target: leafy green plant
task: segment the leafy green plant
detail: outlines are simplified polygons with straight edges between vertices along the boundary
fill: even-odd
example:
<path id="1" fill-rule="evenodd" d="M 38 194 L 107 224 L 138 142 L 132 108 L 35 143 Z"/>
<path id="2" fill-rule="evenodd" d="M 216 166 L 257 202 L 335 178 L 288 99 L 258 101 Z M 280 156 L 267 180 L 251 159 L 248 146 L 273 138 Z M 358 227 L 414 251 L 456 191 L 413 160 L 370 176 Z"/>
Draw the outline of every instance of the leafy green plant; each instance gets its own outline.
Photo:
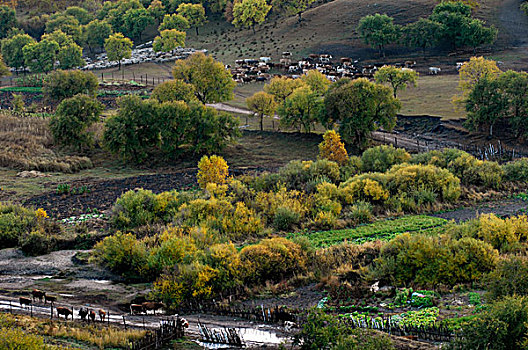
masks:
<path id="1" fill-rule="evenodd" d="M 59 184 L 57 187 L 56 193 L 59 195 L 62 195 L 69 194 L 71 189 L 69 184 Z"/>

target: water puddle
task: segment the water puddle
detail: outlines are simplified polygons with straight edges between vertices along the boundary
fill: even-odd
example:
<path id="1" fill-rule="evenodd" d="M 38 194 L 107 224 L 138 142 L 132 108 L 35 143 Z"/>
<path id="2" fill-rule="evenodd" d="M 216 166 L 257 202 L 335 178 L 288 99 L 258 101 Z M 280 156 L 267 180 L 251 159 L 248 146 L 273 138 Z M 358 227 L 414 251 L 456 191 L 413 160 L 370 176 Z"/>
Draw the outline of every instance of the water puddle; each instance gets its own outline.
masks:
<path id="1" fill-rule="evenodd" d="M 276 330 L 267 325 L 257 325 L 256 328 L 236 328 L 236 330 L 245 345 L 249 346 L 270 345 L 277 345 L 288 342 L 288 338 L 277 334 Z M 195 342 L 205 349 L 227 349 L 238 348 L 235 346 L 226 344 L 222 344 L 199 341 Z M 223 330 L 216 328 L 209 329 L 213 332 Z"/>

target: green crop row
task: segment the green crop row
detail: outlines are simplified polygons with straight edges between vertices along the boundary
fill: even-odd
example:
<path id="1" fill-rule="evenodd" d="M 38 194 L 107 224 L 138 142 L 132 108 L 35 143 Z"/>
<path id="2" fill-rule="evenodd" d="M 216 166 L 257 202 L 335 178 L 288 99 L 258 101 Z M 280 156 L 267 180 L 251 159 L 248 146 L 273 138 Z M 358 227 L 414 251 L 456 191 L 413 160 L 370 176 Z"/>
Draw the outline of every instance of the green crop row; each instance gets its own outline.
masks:
<path id="1" fill-rule="evenodd" d="M 360 244 L 368 241 L 379 240 L 389 240 L 398 235 L 407 232 L 418 232 L 428 234 L 437 234 L 448 221 L 444 219 L 422 215 L 408 216 L 391 220 L 380 221 L 370 224 L 364 225 L 349 229 L 324 231 L 308 233 L 295 234 L 291 234 L 290 238 L 297 236 L 306 236 L 315 247 L 325 247 L 341 243 L 345 241 L 352 243 Z"/>
<path id="2" fill-rule="evenodd" d="M 41 93 L 42 91 L 42 87 L 6 87 L 0 89 L 1 92 L 17 92 L 36 93 Z"/>

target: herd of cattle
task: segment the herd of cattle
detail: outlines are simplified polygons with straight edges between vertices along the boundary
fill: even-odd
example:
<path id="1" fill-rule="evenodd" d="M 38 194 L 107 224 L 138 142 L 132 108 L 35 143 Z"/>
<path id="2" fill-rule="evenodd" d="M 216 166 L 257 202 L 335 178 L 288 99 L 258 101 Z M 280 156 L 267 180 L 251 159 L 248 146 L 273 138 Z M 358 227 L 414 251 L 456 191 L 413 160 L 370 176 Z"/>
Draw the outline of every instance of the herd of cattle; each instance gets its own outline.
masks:
<path id="1" fill-rule="evenodd" d="M 31 306 L 38 300 L 37 302 L 46 304 L 50 302 L 52 309 L 57 300 L 56 296 L 49 295 L 45 292 L 34 288 L 31 292 L 31 298 L 27 297 L 19 297 L 19 303 L 22 308 Z M 141 304 L 130 304 L 130 315 L 147 314 L 152 311 L 155 315 L 157 311 L 166 307 L 162 302 L 144 302 Z M 78 315 L 82 321 L 90 320 L 94 323 L 98 315 L 101 322 L 105 321 L 107 314 L 105 310 L 101 309 L 95 310 L 85 307 L 81 307 L 78 311 Z M 74 315 L 73 308 L 61 306 L 55 307 L 57 313 L 57 317 L 64 316 L 65 320 L 70 317 L 73 321 Z"/>
<path id="2" fill-rule="evenodd" d="M 233 79 L 238 83 L 261 82 L 269 80 L 273 76 L 288 76 L 295 79 L 311 70 L 316 70 L 322 73 L 331 81 L 336 81 L 341 78 L 350 78 L 354 79 L 363 77 L 368 78 L 372 78 L 377 70 L 386 64 L 367 64 L 363 65 L 359 64 L 359 60 L 354 60 L 348 57 L 341 57 L 338 61 L 334 60 L 332 56 L 327 54 L 311 54 L 307 57 L 296 62 L 292 60 L 292 54 L 289 52 L 283 52 L 279 63 L 273 63 L 270 57 L 261 57 L 258 59 L 240 59 L 235 61 L 235 67 L 226 66 L 231 72 Z M 416 61 L 407 61 L 399 63 L 392 64 L 403 69 L 412 70 L 416 65 Z M 428 73 L 432 75 L 438 75 L 441 71 L 440 67 L 429 67 Z M 284 74 L 270 74 L 271 69 L 284 72 Z M 456 63 L 458 68 L 460 63 Z"/>

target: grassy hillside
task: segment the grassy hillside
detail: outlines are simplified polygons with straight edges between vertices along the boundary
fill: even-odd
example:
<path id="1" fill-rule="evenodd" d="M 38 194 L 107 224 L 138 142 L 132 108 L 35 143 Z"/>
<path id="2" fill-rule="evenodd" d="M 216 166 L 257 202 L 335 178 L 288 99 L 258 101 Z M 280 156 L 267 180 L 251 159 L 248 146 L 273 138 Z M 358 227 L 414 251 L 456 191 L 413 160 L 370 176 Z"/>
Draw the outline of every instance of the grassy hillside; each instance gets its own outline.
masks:
<path id="1" fill-rule="evenodd" d="M 389 0 L 335 0 L 330 2 L 313 7 L 303 14 L 304 21 L 299 25 L 296 17 L 280 17 L 274 16 L 265 23 L 257 28 L 256 35 L 249 29 L 236 29 L 222 18 L 210 18 L 208 24 L 202 28 L 198 37 L 193 31 L 189 31 L 187 41 L 188 46 L 207 49 L 217 58 L 227 63 L 231 63 L 239 57 L 247 57 L 270 56 L 277 60 L 283 51 L 290 51 L 299 57 L 314 52 L 328 52 L 338 56 L 348 56 L 361 59 L 376 58 L 376 52 L 365 45 L 361 42 L 356 32 L 356 28 L 360 18 L 366 15 L 377 13 L 385 13 L 395 18 L 396 24 L 404 24 L 414 21 L 419 18 L 428 16 L 437 2 L 433 0 L 404 0 L 396 2 Z M 476 13 L 477 17 L 482 18 L 490 23 L 500 26 L 499 12 L 502 8 L 499 0 L 484 0 Z M 405 55 L 414 54 L 400 47 L 391 47 L 387 52 L 392 55 Z M 501 33 L 498 44 L 502 45 L 509 40 L 507 33 Z"/>

